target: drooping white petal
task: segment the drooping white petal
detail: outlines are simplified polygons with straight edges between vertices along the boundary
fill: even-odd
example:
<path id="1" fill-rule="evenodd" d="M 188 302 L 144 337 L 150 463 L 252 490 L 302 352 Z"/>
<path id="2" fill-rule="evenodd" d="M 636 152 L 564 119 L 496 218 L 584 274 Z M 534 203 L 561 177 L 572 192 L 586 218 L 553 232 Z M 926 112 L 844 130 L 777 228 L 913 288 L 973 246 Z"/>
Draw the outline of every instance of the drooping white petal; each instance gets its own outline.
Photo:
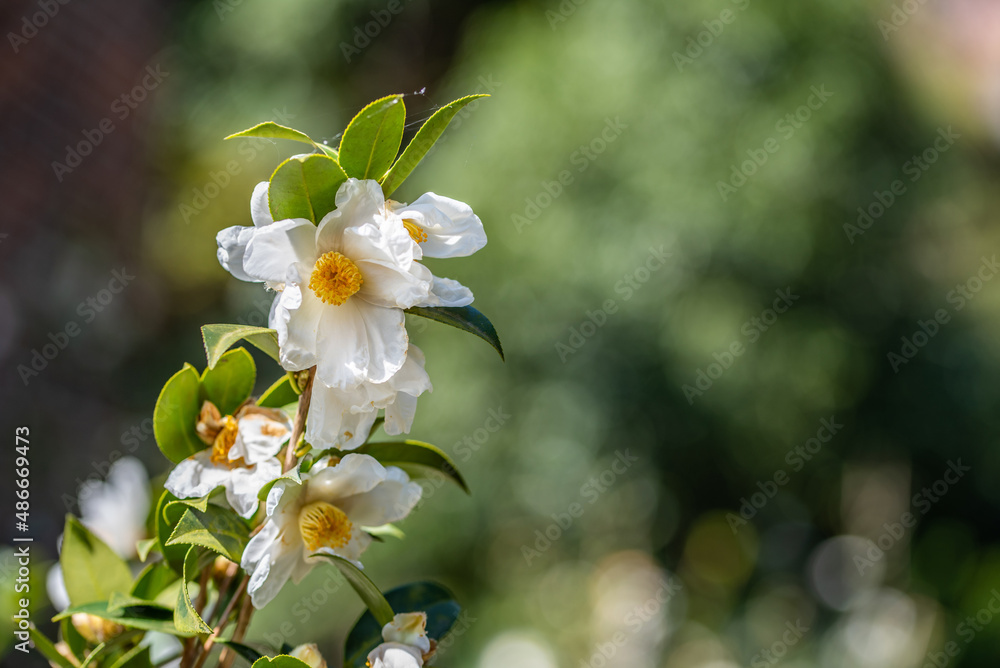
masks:
<path id="1" fill-rule="evenodd" d="M 46 577 L 46 590 L 50 602 L 55 610 L 60 611 L 64 610 L 69 607 L 70 603 L 69 596 L 65 584 L 60 564 L 57 561 L 49 570 Z"/>
<path id="2" fill-rule="evenodd" d="M 423 612 L 415 612 L 413 613 L 401 613 L 394 615 L 393 619 L 382 628 L 383 639 L 388 642 L 397 642 L 415 647 L 425 653 L 430 652 L 430 641 L 426 634 L 427 613 Z"/>
<path id="3" fill-rule="evenodd" d="M 218 487 L 224 485 L 230 474 L 230 468 L 223 464 L 216 464 L 211 461 L 211 448 L 201 451 L 179 463 L 171 472 L 164 484 L 165 489 L 178 498 L 182 499 L 203 497 Z"/>
<path id="4" fill-rule="evenodd" d="M 276 222 L 261 228 L 255 228 L 255 232 L 247 246 L 243 264 L 247 274 L 255 279 L 277 283 L 285 282 L 289 267 L 296 263 L 310 265 L 314 264 L 318 256 L 316 250 L 316 228 L 310 221 L 303 219 L 290 219 Z"/>
<path id="5" fill-rule="evenodd" d="M 375 306 L 359 299 L 350 299 L 340 306 L 324 309 L 319 324 L 317 372 L 318 379 L 330 387 L 348 390 L 362 382 L 385 382 L 400 369 L 405 361 L 408 339 L 402 310 Z"/>
<path id="6" fill-rule="evenodd" d="M 386 479 L 386 469 L 371 456 L 352 453 L 344 456 L 338 464 L 324 469 L 309 479 L 306 494 L 306 503 L 321 500 L 339 505 L 338 499 L 367 492 L 373 489 Z"/>
<path id="7" fill-rule="evenodd" d="M 218 247 L 217 257 L 222 267 L 228 271 L 239 280 L 250 282 L 259 282 L 259 280 L 248 275 L 245 271 L 243 265 L 247 246 L 254 235 L 256 228 L 245 226 L 234 226 L 222 230 L 217 234 L 216 239 Z"/>
<path id="8" fill-rule="evenodd" d="M 254 189 L 251 198 L 251 216 L 254 226 L 258 228 L 267 226 L 273 223 L 274 221 L 269 208 L 268 191 L 269 185 L 269 181 L 264 181 L 257 184 Z"/>
<path id="9" fill-rule="evenodd" d="M 244 568 L 251 574 L 247 589 L 255 608 L 260 609 L 275 598 L 289 578 L 297 563 L 301 558 L 300 549 L 290 549 L 284 546 L 280 539 L 271 543 L 270 548 L 252 570 Z M 255 540 L 259 535 L 250 540 Z"/>
<path id="10" fill-rule="evenodd" d="M 278 336 L 281 367 L 291 371 L 301 371 L 317 365 L 317 341 L 320 319 L 324 311 L 324 304 L 311 290 L 294 285 L 288 285 L 276 299 L 269 320 L 270 327 L 276 330 Z"/>
<path id="11" fill-rule="evenodd" d="M 265 484 L 279 477 L 282 472 L 282 465 L 277 459 L 272 457 L 248 468 L 238 467 L 233 469 L 230 476 L 224 484 L 228 503 L 240 516 L 249 519 L 257 510 L 259 503 L 258 494 Z"/>
<path id="12" fill-rule="evenodd" d="M 352 411 L 349 397 L 356 393 L 329 388 L 321 382 L 314 382 L 311 407 L 308 415 L 306 429 L 306 440 L 316 448 L 326 448 L 335 447 L 345 450 L 352 450 L 363 444 L 371 430 L 377 415 L 377 407 L 370 403 L 367 410 Z"/>
<path id="13" fill-rule="evenodd" d="M 423 254 L 429 257 L 442 258 L 459 257 L 471 255 L 486 245 L 487 239 L 483 225 L 470 206 L 460 201 L 430 193 L 425 193 L 411 204 L 393 206 L 393 212 L 402 219 L 411 219 L 427 234 L 427 239 L 420 243 Z"/>
<path id="14" fill-rule="evenodd" d="M 430 293 L 424 301 L 414 305 L 423 306 L 433 306 L 456 307 L 470 305 L 474 300 L 471 290 L 452 279 L 442 278 L 434 276 Z"/>
<path id="15" fill-rule="evenodd" d="M 384 219 L 384 198 L 381 188 L 375 180 L 360 180 L 350 177 L 338 190 L 336 201 L 337 208 L 325 216 L 318 225 L 317 244 L 320 254 L 331 251 L 344 252 L 343 233 L 350 227 L 357 227 L 369 224 L 378 227 Z M 350 253 L 345 253 L 348 257 L 352 257 Z"/>
<path id="16" fill-rule="evenodd" d="M 279 411 L 275 410 L 266 414 L 259 412 L 250 413 L 240 417 L 237 424 L 238 428 L 237 436 L 228 454 L 229 460 L 234 462 L 241 459 L 248 465 L 253 465 L 273 458 L 282 448 L 290 436 L 292 426 L 289 420 Z"/>
<path id="17" fill-rule="evenodd" d="M 352 522 L 364 526 L 379 526 L 405 518 L 421 498 L 422 488 L 418 484 L 411 482 L 407 474 L 399 468 L 390 466 L 386 468 L 386 478 L 371 490 L 349 496 L 338 500 L 336 505 L 341 508 Z"/>
<path id="18" fill-rule="evenodd" d="M 398 265 L 388 261 L 365 259 L 356 263 L 364 279 L 357 296 L 374 305 L 383 307 L 404 309 L 424 304 L 435 299 L 432 293 L 434 277 L 426 266 L 413 262 L 406 271 Z"/>
<path id="19" fill-rule="evenodd" d="M 389 642 L 379 645 L 366 657 L 371 668 L 422 668 L 423 664 L 422 656 L 419 650 L 411 646 L 395 642 Z"/>

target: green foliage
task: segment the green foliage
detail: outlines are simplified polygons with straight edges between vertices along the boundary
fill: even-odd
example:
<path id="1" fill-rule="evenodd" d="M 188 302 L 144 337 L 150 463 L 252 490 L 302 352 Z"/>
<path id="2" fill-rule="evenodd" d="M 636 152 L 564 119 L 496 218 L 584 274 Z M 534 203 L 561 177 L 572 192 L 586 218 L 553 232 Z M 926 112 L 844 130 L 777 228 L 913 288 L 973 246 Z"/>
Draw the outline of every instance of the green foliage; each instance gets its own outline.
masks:
<path id="1" fill-rule="evenodd" d="M 177 522 L 185 511 L 183 505 L 175 503 L 179 500 L 169 492 L 165 490 L 158 501 L 155 513 L 155 529 L 158 543 L 165 560 L 175 572 L 180 573 L 183 567 L 183 560 L 188 549 L 181 545 L 170 546 L 166 545 Z"/>
<path id="2" fill-rule="evenodd" d="M 355 565 L 351 562 L 338 556 L 327 554 L 314 554 L 311 558 L 323 558 L 329 560 L 338 568 L 378 622 L 383 625 L 391 621 L 394 615 L 393 609 L 386 600 L 376 585 Z"/>
<path id="3" fill-rule="evenodd" d="M 391 167 L 381 183 L 384 194 L 387 198 L 397 189 L 415 168 L 443 133 L 455 115 L 469 103 L 490 95 L 481 94 L 467 96 L 454 101 L 437 110 L 421 127 L 395 163 Z"/>
<path id="4" fill-rule="evenodd" d="M 226 140 L 244 137 L 255 137 L 273 139 L 285 139 L 300 142 L 314 146 L 320 146 L 306 134 L 294 129 L 269 121 L 256 125 L 243 131 L 232 134 L 224 138 Z"/>
<path id="5" fill-rule="evenodd" d="M 65 524 L 60 561 L 63 576 L 71 605 L 76 606 L 97 601 L 107 601 L 113 592 L 127 592 L 131 590 L 132 578 L 128 565 L 103 542 L 95 536 L 72 515 L 68 515 Z"/>
<path id="6" fill-rule="evenodd" d="M 69 660 L 57 651 L 53 643 L 35 627 L 31 626 L 28 630 L 36 650 L 52 663 L 61 668 L 76 668 Z"/>
<path id="7" fill-rule="evenodd" d="M 214 404 L 224 416 L 231 414 L 252 394 L 256 379 L 256 368 L 253 359 L 245 348 L 238 348 L 224 354 L 214 367 L 208 368 L 203 372 L 201 379 L 201 388 L 206 398 Z"/>
<path id="8" fill-rule="evenodd" d="M 372 456 L 385 466 L 395 466 L 405 470 L 412 478 L 427 477 L 435 472 L 443 474 L 458 484 L 467 493 L 471 493 L 453 460 L 441 449 L 431 444 L 413 440 L 395 442 L 380 442 L 368 443 L 358 448 L 355 452 Z"/>
<path id="9" fill-rule="evenodd" d="M 281 655 L 273 657 L 261 657 L 252 664 L 252 668 L 309 668 L 308 664 L 296 658 L 285 655 Z"/>
<path id="10" fill-rule="evenodd" d="M 77 613 L 86 613 L 105 619 L 110 620 L 130 628 L 155 631 L 186 637 L 194 634 L 179 631 L 174 625 L 173 618 L 173 611 L 169 608 L 156 605 L 147 605 L 129 606 L 111 609 L 108 602 L 93 602 L 77 606 L 73 606 L 54 617 L 52 621 L 60 621 L 66 619 Z"/>
<path id="11" fill-rule="evenodd" d="M 148 668 L 152 665 L 150 658 L 150 650 L 149 646 L 137 646 L 126 652 L 113 663 L 111 664 L 110 668 Z"/>
<path id="12" fill-rule="evenodd" d="M 298 401 L 299 395 L 298 387 L 290 375 L 286 374 L 280 378 L 266 390 L 262 394 L 257 402 L 258 406 L 272 408 L 280 408 Z"/>
<path id="13" fill-rule="evenodd" d="M 504 360 L 504 354 L 502 346 L 495 328 L 488 318 L 476 309 L 470 306 L 462 307 L 412 307 L 405 312 L 452 326 L 480 337 L 494 347 Z"/>
<path id="14" fill-rule="evenodd" d="M 427 613 L 427 622 L 426 631 L 429 638 L 439 640 L 451 629 L 461 612 L 461 608 L 450 591 L 442 585 L 431 582 L 419 582 L 398 587 L 386 592 L 385 598 L 396 613 L 422 612 Z M 349 668 L 365 668 L 368 654 L 383 641 L 381 633 L 382 626 L 369 611 L 365 611 L 357 621 L 346 639 L 344 665 Z"/>
<path id="15" fill-rule="evenodd" d="M 198 554 L 198 548 L 192 545 L 188 550 L 183 563 L 183 575 L 176 605 L 173 612 L 173 623 L 179 632 L 192 635 L 200 633 L 211 633 L 212 630 L 203 620 L 191 602 L 188 586 L 189 578 L 197 571 L 196 566 Z"/>
<path id="16" fill-rule="evenodd" d="M 202 326 L 202 335 L 209 368 L 214 367 L 224 352 L 241 340 L 245 340 L 253 345 L 277 361 L 279 361 L 279 351 L 277 333 L 272 329 L 251 326 L 230 324 L 210 324 Z"/>
<path id="17" fill-rule="evenodd" d="M 392 164 L 400 147 L 405 123 L 405 106 L 401 95 L 391 95 L 370 103 L 354 117 L 343 134 L 339 149 L 340 163 L 347 175 L 360 179 L 381 179 Z"/>
<path id="18" fill-rule="evenodd" d="M 216 643 L 230 648 L 237 654 L 246 660 L 248 663 L 253 664 L 263 656 L 260 652 L 244 644 L 238 642 L 223 640 L 217 640 Z"/>
<path id="19" fill-rule="evenodd" d="M 249 541 L 249 530 L 246 524 L 231 511 L 219 506 L 211 505 L 203 512 L 190 507 L 179 520 L 166 544 L 167 546 L 178 545 L 195 545 L 207 548 L 239 564 L 244 549 Z"/>
<path id="20" fill-rule="evenodd" d="M 161 391 L 154 410 L 153 422 L 155 439 L 161 451 L 171 462 L 178 463 L 207 446 L 196 435 L 195 428 L 200 408 L 199 392 L 200 388 L 200 377 L 192 365 L 186 363 L 183 368 L 168 380 Z"/>
<path id="21" fill-rule="evenodd" d="M 165 563 L 151 563 L 143 570 L 136 579 L 130 591 L 131 595 L 139 599 L 152 601 L 164 591 L 167 587 L 178 579 L 178 574 Z"/>
<path id="22" fill-rule="evenodd" d="M 336 194 L 341 184 L 347 180 L 347 175 L 334 158 L 324 154 L 312 154 L 304 156 L 295 156 L 280 164 L 271 177 L 268 192 L 269 207 L 274 220 L 297 219 L 306 219 L 316 224 L 328 213 L 336 209 Z"/>

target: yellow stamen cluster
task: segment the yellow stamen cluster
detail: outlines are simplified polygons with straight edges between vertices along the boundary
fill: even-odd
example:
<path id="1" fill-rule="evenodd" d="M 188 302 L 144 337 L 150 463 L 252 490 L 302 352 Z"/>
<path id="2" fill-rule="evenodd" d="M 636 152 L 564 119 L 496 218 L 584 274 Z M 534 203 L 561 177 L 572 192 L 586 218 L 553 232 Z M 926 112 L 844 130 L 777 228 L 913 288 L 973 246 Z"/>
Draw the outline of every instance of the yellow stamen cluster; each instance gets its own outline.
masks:
<path id="1" fill-rule="evenodd" d="M 351 538 L 353 526 L 343 511 L 329 503 L 321 501 L 317 501 L 304 506 L 299 514 L 299 528 L 304 543 L 309 551 L 313 552 L 321 547 L 338 548 L 347 545 Z"/>
<path id="2" fill-rule="evenodd" d="M 333 305 L 341 305 L 350 297 L 359 291 L 363 283 L 363 278 L 359 269 L 350 259 L 338 252 L 331 251 L 324 254 L 317 260 L 309 281 L 308 287 L 325 303 Z"/>
<path id="3" fill-rule="evenodd" d="M 418 225 L 413 219 L 404 219 L 403 222 L 404 227 L 411 237 L 416 243 L 421 243 L 427 240 L 428 236 L 425 230 Z"/>
<path id="4" fill-rule="evenodd" d="M 222 419 L 222 426 L 214 440 L 210 457 L 211 463 L 230 465 L 229 456 L 229 452 L 235 442 L 238 432 L 238 427 L 237 420 L 231 416 L 227 416 Z"/>

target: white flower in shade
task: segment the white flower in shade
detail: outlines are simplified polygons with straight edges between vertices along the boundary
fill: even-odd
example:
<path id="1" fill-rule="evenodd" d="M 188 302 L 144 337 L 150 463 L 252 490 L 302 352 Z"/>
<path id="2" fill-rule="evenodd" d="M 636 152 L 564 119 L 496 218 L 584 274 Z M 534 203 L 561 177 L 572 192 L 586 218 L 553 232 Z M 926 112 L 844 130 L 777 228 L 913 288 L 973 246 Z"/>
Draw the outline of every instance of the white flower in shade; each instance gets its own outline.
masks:
<path id="1" fill-rule="evenodd" d="M 417 398 L 425 391 L 432 391 L 430 379 L 424 368 L 425 359 L 422 350 L 411 344 L 403 367 L 385 383 L 364 383 L 351 390 L 341 390 L 328 387 L 319 382 L 314 383 L 305 436 L 307 441 L 315 448 L 335 447 L 344 450 L 352 450 L 365 443 L 381 408 L 385 411 L 384 431 L 391 436 L 409 432 L 416 410 Z"/>
<path id="2" fill-rule="evenodd" d="M 372 540 L 364 527 L 377 527 L 405 518 L 420 499 L 422 488 L 411 481 L 405 472 L 395 467 L 384 467 L 371 456 L 352 453 L 332 465 L 319 462 L 298 482 L 285 478 L 278 479 L 269 491 L 265 506 L 267 518 L 261 529 L 250 541 L 244 551 L 241 566 L 250 576 L 248 591 L 256 608 L 261 608 L 273 599 L 290 577 L 297 583 L 321 560 L 310 557 L 317 554 L 332 554 L 359 564 L 358 559 Z"/>
<path id="3" fill-rule="evenodd" d="M 264 282 L 278 293 L 271 309 L 270 326 L 278 332 L 281 366 L 297 372 L 317 365 L 317 378 L 328 387 L 349 390 L 364 382 L 385 383 L 404 365 L 408 341 L 402 310 L 416 306 L 465 306 L 473 301 L 472 293 L 455 281 L 437 278 L 418 261 L 422 254 L 399 217 L 387 213 L 384 197 L 377 181 L 349 179 L 337 191 L 336 208 L 315 225 L 306 219 L 272 220 L 266 206 L 266 187 L 257 186 L 251 205 L 254 227 L 233 227 L 218 233 L 220 263 L 239 279 Z"/>
<path id="4" fill-rule="evenodd" d="M 327 668 L 327 664 L 318 647 L 315 643 L 309 643 L 300 645 L 294 648 L 288 655 L 303 661 L 311 668 Z"/>
<path id="5" fill-rule="evenodd" d="M 387 209 L 405 228 L 424 256 L 437 258 L 445 258 L 469 256 L 485 246 L 488 240 L 482 223 L 468 204 L 432 193 L 426 193 L 410 204 L 387 200 Z"/>
<path id="6" fill-rule="evenodd" d="M 382 630 L 382 636 L 385 641 L 368 654 L 368 665 L 374 668 L 420 668 L 434 653 L 435 643 L 426 636 L 426 612 L 396 614 L 391 622 L 385 625 Z"/>
<path id="7" fill-rule="evenodd" d="M 202 440 L 211 446 L 180 462 L 172 471 L 164 484 L 165 488 L 180 499 L 203 497 L 221 485 L 225 490 L 226 498 L 231 507 L 244 518 L 251 518 L 259 506 L 257 495 L 263 486 L 281 475 L 282 467 L 276 456 L 290 437 L 292 426 L 287 416 L 281 411 L 249 405 L 238 410 L 234 416 L 222 416 L 213 403 L 205 401 L 196 428 Z"/>

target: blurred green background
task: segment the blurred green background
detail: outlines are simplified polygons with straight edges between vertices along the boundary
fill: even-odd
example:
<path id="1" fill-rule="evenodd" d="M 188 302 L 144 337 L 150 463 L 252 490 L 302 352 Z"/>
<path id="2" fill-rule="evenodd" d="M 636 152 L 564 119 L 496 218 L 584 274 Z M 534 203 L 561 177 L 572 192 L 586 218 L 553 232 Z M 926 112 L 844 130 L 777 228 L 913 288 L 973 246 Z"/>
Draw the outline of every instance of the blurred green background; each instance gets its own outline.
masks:
<path id="1" fill-rule="evenodd" d="M 429 265 L 471 287 L 504 340 L 506 365 L 483 343 L 437 324 L 410 323 L 436 388 L 421 401 L 412 437 L 439 444 L 456 458 L 474 494 L 431 482 L 421 509 L 402 524 L 408 539 L 374 546 L 365 560 L 372 578 L 385 587 L 427 577 L 450 585 L 468 611 L 436 665 L 533 668 L 626 666 L 680 668 L 993 666 L 1000 649 L 1000 484 L 998 400 L 1000 285 L 995 285 L 1000 199 L 1000 8 L 987 0 L 792 3 L 764 0 L 494 2 L 220 0 L 204 2 L 68 5 L 14 58 L 4 99 L 5 189 L 10 191 L 3 243 L 0 352 L 6 366 L 4 422 L 33 425 L 36 477 L 47 498 L 35 519 L 50 555 L 78 484 L 150 416 L 159 387 L 185 361 L 203 365 L 198 328 L 203 322 L 265 323 L 269 300 L 261 287 L 235 281 L 216 263 L 214 235 L 222 227 L 249 223 L 249 193 L 295 147 L 257 140 L 220 141 L 224 135 L 272 119 L 336 144 L 338 133 L 365 102 L 402 91 L 414 130 L 437 107 L 471 92 L 493 96 L 465 113 L 395 197 L 411 201 L 428 189 L 470 203 L 486 225 L 490 245 L 473 257 Z M 319 642 L 332 667 L 360 604 L 332 573 L 318 570 L 255 617 L 249 638 Z M 137 278 L 44 370 L 25 384 L 18 369 L 124 264 Z M 60 182 L 51 165 L 104 116 L 115 118 L 116 132 Z M 124 120 L 110 114 L 109 105 L 157 65 L 169 73 Z M 134 453 L 155 477 L 167 468 L 147 433 Z M 34 5 L 7 9 L 13 30 Z M 259 357 L 263 386 L 279 371 Z"/>

